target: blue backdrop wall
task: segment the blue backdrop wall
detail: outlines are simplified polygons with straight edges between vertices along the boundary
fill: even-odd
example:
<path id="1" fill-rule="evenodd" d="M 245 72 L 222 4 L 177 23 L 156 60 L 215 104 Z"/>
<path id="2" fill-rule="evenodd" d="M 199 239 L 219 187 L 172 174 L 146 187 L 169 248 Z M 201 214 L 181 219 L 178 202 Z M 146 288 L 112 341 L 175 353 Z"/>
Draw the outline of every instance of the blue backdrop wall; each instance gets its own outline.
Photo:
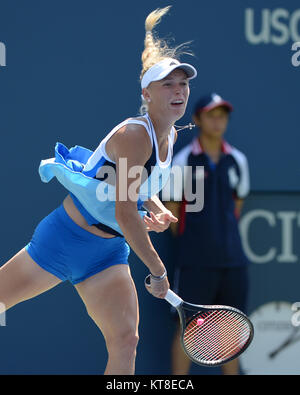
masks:
<path id="1" fill-rule="evenodd" d="M 289 280 L 299 273 L 299 251 L 292 251 L 294 258 L 291 262 L 278 261 L 276 253 L 260 265 L 254 258 L 265 255 L 271 246 L 280 250 L 284 239 L 273 235 L 276 230 L 285 237 L 285 248 L 293 248 L 299 238 L 299 217 L 300 169 L 298 153 L 299 137 L 299 108 L 300 46 L 292 45 L 300 41 L 300 7 L 297 1 L 263 0 L 202 2 L 195 0 L 108 2 L 98 0 L 78 1 L 0 0 L 0 102 L 1 160 L 2 164 L 1 189 L 0 266 L 4 263 L 30 240 L 34 228 L 41 218 L 58 206 L 66 193 L 57 183 L 42 184 L 37 171 L 40 160 L 52 156 L 55 143 L 60 140 L 67 146 L 80 145 L 94 149 L 105 134 L 121 120 L 137 114 L 140 103 L 139 75 L 141 67 L 140 57 L 143 47 L 145 16 L 155 8 L 171 4 L 172 8 L 157 29 L 161 37 L 174 37 L 176 44 L 192 40 L 193 57 L 182 57 L 197 67 L 200 76 L 191 83 L 190 103 L 181 124 L 190 123 L 192 106 L 201 94 L 214 90 L 233 103 L 234 108 L 226 139 L 246 154 L 250 165 L 252 194 L 245 206 L 244 217 L 249 211 L 263 209 L 274 213 L 274 228 L 264 216 L 255 220 L 256 231 L 244 225 L 243 241 L 252 262 L 249 311 L 266 302 L 280 298 L 293 303 L 297 298 L 297 286 Z M 105 367 L 106 354 L 102 337 L 87 315 L 80 299 L 70 284 L 65 283 L 35 299 L 21 304 L 8 311 L 5 326 L 0 326 L 0 344 L 1 350 L 0 373 L 67 373 L 72 374 L 101 373 Z M 169 373 L 169 347 L 174 326 L 166 303 L 153 298 L 143 290 L 143 279 L 146 273 L 145 266 L 131 253 L 131 264 L 140 299 L 141 315 L 139 352 L 137 362 L 137 373 Z M 167 234 L 152 237 L 172 275 L 172 241 Z M 287 273 L 287 280 L 281 282 L 280 295 L 269 285 L 268 292 L 259 286 L 266 279 L 278 279 Z M 176 144 L 175 153 L 192 138 L 192 132 L 183 132 Z M 296 216 L 286 222 L 277 214 L 282 211 L 294 212 Z M 162 332 L 154 317 L 165 315 Z M 199 368 L 193 367 L 193 372 L 200 372 Z M 266 226 L 272 231 L 264 232 Z"/>

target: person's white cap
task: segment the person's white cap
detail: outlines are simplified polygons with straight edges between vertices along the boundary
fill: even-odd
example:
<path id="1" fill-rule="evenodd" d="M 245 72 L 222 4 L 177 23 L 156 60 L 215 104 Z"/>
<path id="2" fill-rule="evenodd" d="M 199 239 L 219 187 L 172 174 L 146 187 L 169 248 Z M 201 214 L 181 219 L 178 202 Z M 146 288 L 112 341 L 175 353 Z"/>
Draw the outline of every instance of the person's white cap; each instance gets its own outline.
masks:
<path id="1" fill-rule="evenodd" d="M 161 80 L 171 73 L 174 69 L 180 69 L 184 70 L 187 75 L 188 79 L 194 79 L 197 75 L 197 71 L 192 65 L 185 63 L 180 63 L 177 59 L 167 58 L 157 63 L 149 69 L 147 71 L 144 75 L 141 81 L 141 85 L 142 89 L 148 87 L 151 82 L 157 81 Z"/>

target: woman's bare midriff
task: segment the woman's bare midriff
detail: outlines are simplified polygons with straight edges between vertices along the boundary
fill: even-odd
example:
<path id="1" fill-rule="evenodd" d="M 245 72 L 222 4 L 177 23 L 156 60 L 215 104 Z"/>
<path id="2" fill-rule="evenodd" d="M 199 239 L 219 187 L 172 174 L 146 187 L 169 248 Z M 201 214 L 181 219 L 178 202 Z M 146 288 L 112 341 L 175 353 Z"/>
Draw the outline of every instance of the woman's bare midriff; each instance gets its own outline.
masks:
<path id="1" fill-rule="evenodd" d="M 77 225 L 91 233 L 103 238 L 110 238 L 117 237 L 99 229 L 94 226 L 90 226 L 74 204 L 70 195 L 69 195 L 63 200 L 63 205 L 67 213 L 70 217 Z"/>

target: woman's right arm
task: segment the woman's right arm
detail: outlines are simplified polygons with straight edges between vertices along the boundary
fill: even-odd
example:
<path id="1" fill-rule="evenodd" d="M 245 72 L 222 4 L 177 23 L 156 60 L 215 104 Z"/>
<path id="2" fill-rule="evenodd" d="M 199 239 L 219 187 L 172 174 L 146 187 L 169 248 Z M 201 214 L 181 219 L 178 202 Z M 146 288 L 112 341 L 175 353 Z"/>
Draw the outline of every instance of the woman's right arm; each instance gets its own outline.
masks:
<path id="1" fill-rule="evenodd" d="M 107 150 L 108 155 L 116 162 L 116 199 L 115 216 L 126 240 L 139 258 L 143 261 L 153 276 L 162 276 L 165 272 L 165 267 L 152 243 L 144 223 L 137 210 L 137 203 L 141 181 L 141 172 L 138 174 L 137 170 L 141 170 L 150 156 L 152 151 L 151 143 L 148 136 L 142 127 L 138 125 L 127 125 L 116 133 L 111 140 Z M 152 291 L 153 295 L 159 297 L 164 297 L 169 287 L 167 278 L 157 284 Z"/>

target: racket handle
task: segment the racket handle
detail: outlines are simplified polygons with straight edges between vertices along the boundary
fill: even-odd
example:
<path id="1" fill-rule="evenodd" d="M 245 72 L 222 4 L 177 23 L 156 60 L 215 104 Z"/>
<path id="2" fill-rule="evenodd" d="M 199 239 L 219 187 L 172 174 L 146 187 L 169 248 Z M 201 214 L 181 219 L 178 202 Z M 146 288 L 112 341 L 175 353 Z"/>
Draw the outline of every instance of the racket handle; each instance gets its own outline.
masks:
<path id="1" fill-rule="evenodd" d="M 165 300 L 169 302 L 172 306 L 176 308 L 177 307 L 184 302 L 183 301 L 176 293 L 169 289 L 167 292 L 166 297 L 165 295 Z"/>

